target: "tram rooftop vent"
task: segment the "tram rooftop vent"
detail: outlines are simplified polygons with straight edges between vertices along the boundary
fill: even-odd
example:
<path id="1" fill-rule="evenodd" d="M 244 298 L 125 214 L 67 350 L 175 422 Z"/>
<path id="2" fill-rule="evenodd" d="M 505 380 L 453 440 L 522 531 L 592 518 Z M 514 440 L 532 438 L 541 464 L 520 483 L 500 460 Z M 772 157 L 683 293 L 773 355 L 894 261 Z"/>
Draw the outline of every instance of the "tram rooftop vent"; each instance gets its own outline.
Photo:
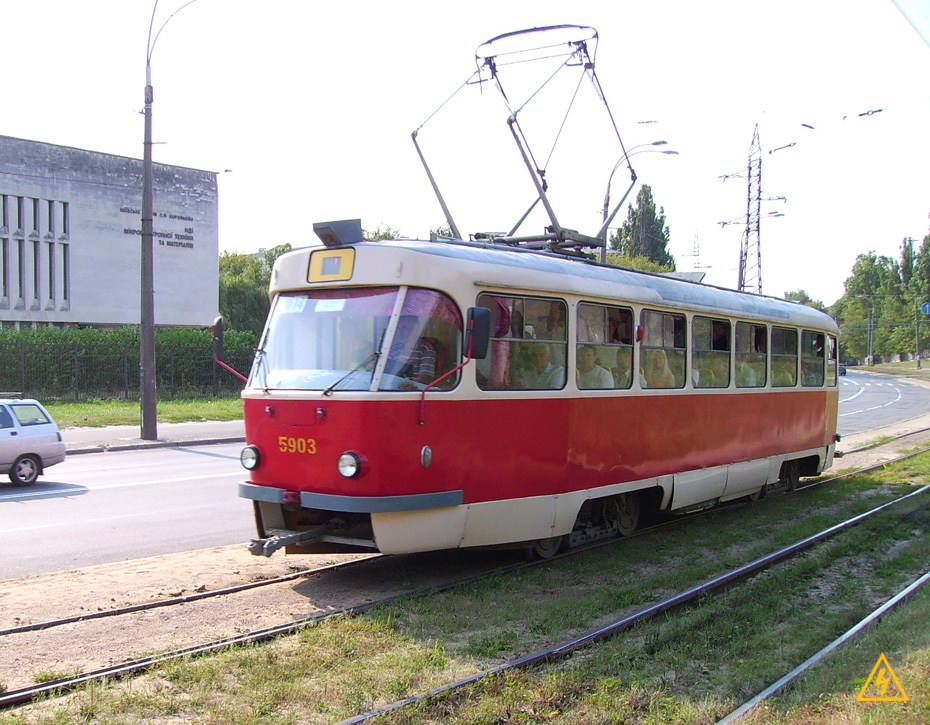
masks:
<path id="1" fill-rule="evenodd" d="M 358 243 L 364 241 L 361 219 L 335 221 L 318 223 L 313 223 L 313 230 L 327 247 L 335 247 Z"/>

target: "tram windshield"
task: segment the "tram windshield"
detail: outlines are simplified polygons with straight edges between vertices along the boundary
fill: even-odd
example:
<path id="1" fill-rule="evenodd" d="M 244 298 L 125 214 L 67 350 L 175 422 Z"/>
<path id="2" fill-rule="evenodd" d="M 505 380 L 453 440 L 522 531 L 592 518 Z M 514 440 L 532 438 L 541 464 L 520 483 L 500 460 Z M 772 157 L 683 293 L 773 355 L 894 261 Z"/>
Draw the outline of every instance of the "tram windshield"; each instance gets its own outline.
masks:
<path id="1" fill-rule="evenodd" d="M 454 367 L 461 353 L 462 319 L 457 307 L 447 296 L 435 291 L 416 288 L 370 288 L 311 290 L 281 294 L 274 299 L 262 344 L 256 355 L 250 379 L 250 386 L 268 389 L 317 390 L 326 392 L 370 390 L 377 381 L 381 390 L 420 390 Z M 442 381 L 438 387 L 446 390 L 457 384 L 457 375 Z"/>

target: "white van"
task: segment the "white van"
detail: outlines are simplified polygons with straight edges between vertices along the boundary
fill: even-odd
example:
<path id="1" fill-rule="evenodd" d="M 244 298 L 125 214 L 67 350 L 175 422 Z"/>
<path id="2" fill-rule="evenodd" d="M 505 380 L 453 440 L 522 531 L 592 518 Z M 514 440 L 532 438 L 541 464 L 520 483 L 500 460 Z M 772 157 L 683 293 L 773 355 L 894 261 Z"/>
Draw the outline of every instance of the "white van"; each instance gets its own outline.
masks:
<path id="1" fill-rule="evenodd" d="M 33 484 L 46 467 L 65 461 L 65 446 L 57 425 L 41 404 L 31 399 L 0 399 L 0 474 L 6 473 L 14 485 L 25 486 Z"/>

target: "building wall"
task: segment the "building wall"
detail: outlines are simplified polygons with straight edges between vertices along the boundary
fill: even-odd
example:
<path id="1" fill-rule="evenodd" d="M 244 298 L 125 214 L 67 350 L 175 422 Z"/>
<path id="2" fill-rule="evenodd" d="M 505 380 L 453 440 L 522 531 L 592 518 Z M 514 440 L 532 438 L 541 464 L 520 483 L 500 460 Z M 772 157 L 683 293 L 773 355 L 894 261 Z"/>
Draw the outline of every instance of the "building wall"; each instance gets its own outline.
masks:
<path id="1" fill-rule="evenodd" d="M 140 324 L 142 161 L 0 135 L 0 323 Z M 154 272 L 156 325 L 210 325 L 218 311 L 218 206 L 216 172 L 154 164 Z"/>

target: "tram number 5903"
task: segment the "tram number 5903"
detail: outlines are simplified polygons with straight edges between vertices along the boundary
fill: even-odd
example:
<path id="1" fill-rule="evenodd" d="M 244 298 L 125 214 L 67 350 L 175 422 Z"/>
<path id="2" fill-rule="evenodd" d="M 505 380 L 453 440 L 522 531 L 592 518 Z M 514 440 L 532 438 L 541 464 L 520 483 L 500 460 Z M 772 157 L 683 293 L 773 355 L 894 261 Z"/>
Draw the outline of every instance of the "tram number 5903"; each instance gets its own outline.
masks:
<path id="1" fill-rule="evenodd" d="M 298 438 L 283 436 L 279 436 L 279 450 L 281 453 L 302 454 L 316 454 L 317 451 L 315 439 L 309 438 Z"/>

